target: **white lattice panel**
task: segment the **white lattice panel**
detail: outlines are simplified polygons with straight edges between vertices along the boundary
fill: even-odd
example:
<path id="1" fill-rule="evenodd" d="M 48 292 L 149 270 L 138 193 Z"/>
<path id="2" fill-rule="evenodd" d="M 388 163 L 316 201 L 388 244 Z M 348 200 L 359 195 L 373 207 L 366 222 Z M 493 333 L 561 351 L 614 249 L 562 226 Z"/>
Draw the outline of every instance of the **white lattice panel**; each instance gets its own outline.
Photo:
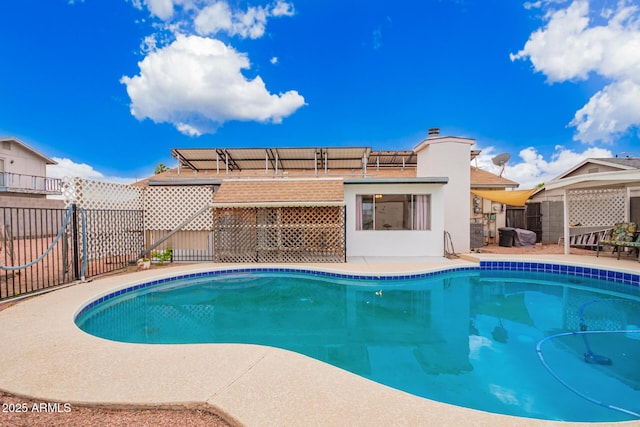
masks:
<path id="1" fill-rule="evenodd" d="M 213 197 L 213 189 L 209 187 L 191 186 L 165 186 L 157 187 L 146 187 L 144 204 L 145 214 L 145 226 L 147 230 L 172 230 L 203 207 L 211 204 Z M 187 225 L 183 230 L 210 230 L 213 226 L 212 212 L 209 210 Z"/>
<path id="2" fill-rule="evenodd" d="M 89 180 L 81 178 L 65 178 L 63 181 L 62 191 L 66 207 L 74 203 L 80 207 L 86 209 L 130 210 L 142 210 L 142 189 L 131 185 L 118 184 Z"/>
<path id="3" fill-rule="evenodd" d="M 625 221 L 625 213 L 626 189 L 590 189 L 588 190 L 571 190 L 568 195 L 569 205 L 569 218 L 571 224 L 580 224 L 583 226 L 608 226 L 616 223 Z"/>

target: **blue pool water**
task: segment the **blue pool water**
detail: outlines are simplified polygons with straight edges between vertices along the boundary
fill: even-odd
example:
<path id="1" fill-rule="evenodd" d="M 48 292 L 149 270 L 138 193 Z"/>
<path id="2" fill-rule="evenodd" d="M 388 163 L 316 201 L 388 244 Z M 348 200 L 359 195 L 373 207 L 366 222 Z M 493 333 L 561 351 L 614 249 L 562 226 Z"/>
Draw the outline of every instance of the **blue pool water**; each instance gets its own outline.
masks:
<path id="1" fill-rule="evenodd" d="M 111 340 L 138 343 L 252 343 L 284 348 L 321 360 L 375 381 L 426 398 L 486 411 L 532 418 L 573 421 L 613 421 L 637 419 L 640 412 L 640 287 L 632 285 L 544 272 L 490 271 L 468 269 L 399 280 L 334 277 L 287 271 L 256 271 L 206 275 L 137 286 L 111 295 L 85 307 L 76 318 L 77 325 L 85 332 Z"/>

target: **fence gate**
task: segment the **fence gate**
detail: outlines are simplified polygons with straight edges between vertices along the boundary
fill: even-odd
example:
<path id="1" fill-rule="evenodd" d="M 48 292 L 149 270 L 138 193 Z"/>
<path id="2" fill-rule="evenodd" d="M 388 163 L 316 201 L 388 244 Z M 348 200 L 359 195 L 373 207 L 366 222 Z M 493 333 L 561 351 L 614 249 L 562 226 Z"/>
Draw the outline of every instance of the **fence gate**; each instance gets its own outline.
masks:
<path id="1" fill-rule="evenodd" d="M 0 208 L 0 299 L 10 298 L 71 282 L 86 277 L 90 277 L 124 268 L 134 261 L 143 248 L 143 211 L 105 210 L 100 209 L 86 210 L 71 205 L 66 209 L 40 208 Z"/>
<path id="2" fill-rule="evenodd" d="M 520 228 L 522 229 L 526 228 L 526 223 L 525 208 L 521 207 L 507 206 L 506 213 L 506 227 Z"/>
<path id="3" fill-rule="evenodd" d="M 9 298 L 65 283 L 74 280 L 73 260 L 77 254 L 77 246 L 72 244 L 74 240 L 73 211 L 69 209 L 7 207 L 0 210 L 0 299 Z"/>
<path id="4" fill-rule="evenodd" d="M 526 214 L 526 229 L 527 229 L 536 233 L 536 242 L 542 242 L 542 222 L 541 205 L 540 201 L 535 203 L 527 203 L 525 208 Z"/>

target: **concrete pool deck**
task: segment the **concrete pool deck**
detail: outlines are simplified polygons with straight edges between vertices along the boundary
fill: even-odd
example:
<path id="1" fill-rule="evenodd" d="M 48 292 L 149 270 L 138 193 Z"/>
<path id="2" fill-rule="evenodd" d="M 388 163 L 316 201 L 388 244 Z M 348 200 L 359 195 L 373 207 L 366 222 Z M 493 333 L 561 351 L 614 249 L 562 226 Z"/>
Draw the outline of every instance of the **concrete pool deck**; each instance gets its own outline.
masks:
<path id="1" fill-rule="evenodd" d="M 417 425 L 546 425 L 578 426 L 585 423 L 563 423 L 498 415 L 445 404 L 414 396 L 379 384 L 313 359 L 288 351 L 265 346 L 232 344 L 162 345 L 129 344 L 109 341 L 86 334 L 76 327 L 73 316 L 82 306 L 109 291 L 123 286 L 169 276 L 228 268 L 222 264 L 197 264 L 158 269 L 108 277 L 31 298 L 0 312 L 0 390 L 36 400 L 93 406 L 126 408 L 163 407 L 210 408 L 231 423 L 239 425 L 320 425 L 324 426 Z M 552 262 L 564 262 L 591 267 L 598 266 L 626 272 L 640 273 L 640 263 L 634 260 L 572 255 L 523 256 L 495 254 L 470 254 L 454 260 L 445 259 L 416 262 L 401 260 L 338 264 L 294 264 L 286 267 L 315 268 L 325 271 L 369 273 L 421 272 L 445 268 L 476 265 L 478 259 L 521 259 Z M 637 425 L 637 420 L 609 425 Z M 260 267 L 245 264 L 241 267 Z"/>

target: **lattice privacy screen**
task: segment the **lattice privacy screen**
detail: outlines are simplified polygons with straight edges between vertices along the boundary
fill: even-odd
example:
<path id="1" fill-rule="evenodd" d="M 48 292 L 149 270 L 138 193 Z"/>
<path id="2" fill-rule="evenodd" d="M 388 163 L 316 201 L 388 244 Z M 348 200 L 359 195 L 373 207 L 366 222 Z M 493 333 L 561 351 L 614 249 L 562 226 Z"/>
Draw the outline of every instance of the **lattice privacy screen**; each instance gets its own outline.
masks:
<path id="1" fill-rule="evenodd" d="M 597 189 L 571 190 L 568 192 L 569 210 L 569 220 L 570 224 L 579 224 L 583 226 L 609 226 L 619 222 L 625 221 L 626 188 L 618 189 Z"/>
<path id="2" fill-rule="evenodd" d="M 173 186 L 157 187 L 146 187 L 144 194 L 145 225 L 147 230 L 172 230 L 195 213 L 200 209 L 211 204 L 213 197 L 213 191 L 212 187 L 192 186 Z M 192 231 L 211 230 L 213 226 L 213 217 L 210 211 L 201 215 L 185 226 L 183 230 Z"/>
<path id="3" fill-rule="evenodd" d="M 172 230 L 181 223 L 203 207 L 212 203 L 213 191 L 212 187 L 192 186 L 170 186 L 142 188 L 130 185 L 114 184 L 78 178 L 64 179 L 63 186 L 63 193 L 66 207 L 73 203 L 85 209 L 128 210 L 145 210 L 145 226 L 147 230 Z M 183 230 L 210 230 L 213 225 L 212 214 L 203 214 L 186 226 Z"/>
<path id="4" fill-rule="evenodd" d="M 79 178 L 63 178 L 62 192 L 66 207 L 74 203 L 79 207 L 86 209 L 132 210 L 140 210 L 143 208 L 142 199 L 142 188 L 121 184 L 116 184 Z"/>
<path id="5" fill-rule="evenodd" d="M 345 248 L 344 223 L 343 207 L 282 207 L 280 208 L 223 208 L 214 210 L 215 262 L 344 262 Z"/>

